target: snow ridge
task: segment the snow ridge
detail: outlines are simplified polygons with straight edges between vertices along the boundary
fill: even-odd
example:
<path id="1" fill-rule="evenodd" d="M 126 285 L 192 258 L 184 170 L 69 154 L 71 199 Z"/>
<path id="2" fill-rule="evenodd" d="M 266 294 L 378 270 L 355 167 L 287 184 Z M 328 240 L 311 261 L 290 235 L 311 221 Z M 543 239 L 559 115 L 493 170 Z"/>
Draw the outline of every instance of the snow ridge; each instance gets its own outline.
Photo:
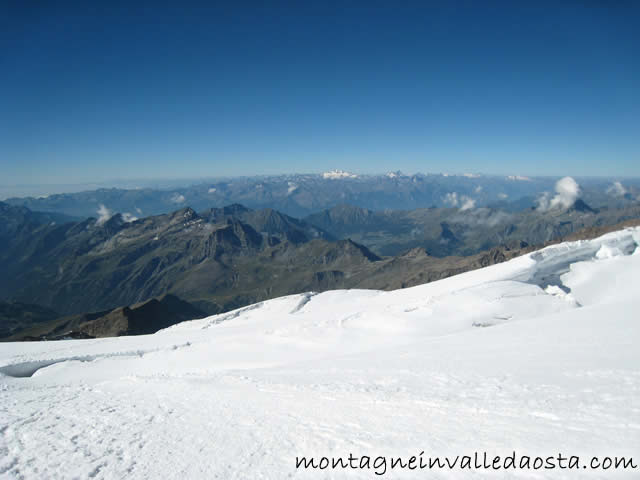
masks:
<path id="1" fill-rule="evenodd" d="M 355 174 L 347 171 L 341 170 L 332 170 L 328 172 L 324 172 L 322 175 L 324 179 L 342 179 L 349 178 L 354 179 L 359 177 Z"/>

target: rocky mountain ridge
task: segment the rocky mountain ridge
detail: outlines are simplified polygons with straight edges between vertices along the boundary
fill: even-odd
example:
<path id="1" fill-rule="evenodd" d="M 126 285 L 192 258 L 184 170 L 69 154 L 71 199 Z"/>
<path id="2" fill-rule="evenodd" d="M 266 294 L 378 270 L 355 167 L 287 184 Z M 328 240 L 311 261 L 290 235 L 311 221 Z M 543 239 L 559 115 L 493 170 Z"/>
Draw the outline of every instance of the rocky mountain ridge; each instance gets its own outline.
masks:
<path id="1" fill-rule="evenodd" d="M 468 213 L 446 209 L 429 209 L 407 212 L 373 212 L 347 206 L 319 217 L 334 221 L 344 229 L 353 228 L 363 232 L 362 239 L 366 242 L 373 234 L 366 228 L 377 228 L 376 232 L 399 228 L 390 234 L 405 250 L 394 256 L 379 255 L 360 242 L 347 238 L 336 240 L 346 230 L 335 229 L 335 235 L 329 232 L 335 224 L 312 225 L 312 218 L 299 220 L 270 209 L 252 210 L 236 204 L 199 213 L 188 207 L 170 213 L 131 221 L 118 213 L 107 219 L 92 219 L 61 224 L 23 207 L 13 207 L 0 203 L 0 266 L 6 274 L 0 278 L 0 300 L 13 303 L 20 302 L 57 312 L 67 326 L 85 324 L 81 335 L 96 336 L 151 332 L 130 326 L 126 306 L 139 305 L 170 294 L 185 302 L 182 309 L 196 311 L 202 316 L 226 311 L 271 298 L 301 292 L 347 288 L 396 289 L 421 284 L 503 261 L 583 231 L 587 236 L 619 224 L 618 220 L 639 219 L 640 212 L 632 209 L 590 211 L 526 212 L 521 220 L 503 212 L 486 209 Z M 401 243 L 402 234 L 427 217 L 433 226 L 434 242 Z M 79 322 L 77 317 L 70 323 L 69 317 L 97 312 Z M 536 243 L 521 240 L 530 231 Z M 54 336 L 69 332 L 55 329 Z M 489 223 L 497 215 L 501 221 Z M 463 255 L 447 255 L 449 250 Z M 510 223 L 501 223 L 504 216 Z"/>

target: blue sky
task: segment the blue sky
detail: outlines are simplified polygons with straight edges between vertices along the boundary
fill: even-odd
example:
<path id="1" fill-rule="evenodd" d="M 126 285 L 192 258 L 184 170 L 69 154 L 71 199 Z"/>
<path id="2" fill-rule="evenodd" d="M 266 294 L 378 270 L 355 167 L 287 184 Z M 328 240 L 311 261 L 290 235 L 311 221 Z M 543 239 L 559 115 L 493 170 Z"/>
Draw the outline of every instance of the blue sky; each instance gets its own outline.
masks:
<path id="1" fill-rule="evenodd" d="M 260 2 L 155 2 L 132 7 L 123 2 L 25 2 L 8 0 L 0 8 L 0 184 L 61 183 L 102 181 L 117 178 L 167 178 L 321 171 L 337 167 L 367 173 L 399 169 L 409 172 L 475 172 L 538 175 L 599 175 L 640 176 L 640 8 L 637 2 L 610 2 L 593 0 L 557 2 L 371 2 L 274 2 L 267 8 Z"/>

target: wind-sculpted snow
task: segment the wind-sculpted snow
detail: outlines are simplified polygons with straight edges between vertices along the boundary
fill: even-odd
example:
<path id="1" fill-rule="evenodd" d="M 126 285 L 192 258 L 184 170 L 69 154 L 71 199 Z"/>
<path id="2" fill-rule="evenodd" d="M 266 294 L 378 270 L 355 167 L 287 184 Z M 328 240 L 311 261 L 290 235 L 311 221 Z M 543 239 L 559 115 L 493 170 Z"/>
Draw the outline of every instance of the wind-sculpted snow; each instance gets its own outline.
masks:
<path id="1" fill-rule="evenodd" d="M 295 470 L 295 456 L 410 455 L 467 455 L 479 450 L 503 456 L 517 451 L 522 455 L 637 455 L 640 442 L 640 336 L 638 287 L 640 228 L 611 233 L 595 240 L 556 245 L 510 261 L 429 284 L 395 291 L 347 290 L 286 296 L 204 319 L 185 322 L 152 335 L 106 339 L 0 344 L 0 478 L 229 478 L 375 478 L 372 470 Z M 634 478 L 634 472 L 510 471 L 386 471 L 388 478 L 584 478 Z"/>
<path id="2" fill-rule="evenodd" d="M 615 232 L 603 236 L 596 241 L 583 241 L 569 242 L 549 247 L 531 254 L 530 257 L 536 262 L 534 267 L 517 278 L 543 287 L 549 285 L 562 285 L 560 278 L 562 274 L 566 273 L 570 270 L 570 265 L 578 262 L 601 258 L 632 254 L 638 246 L 637 234 L 632 233 L 621 238 L 619 233 Z"/>

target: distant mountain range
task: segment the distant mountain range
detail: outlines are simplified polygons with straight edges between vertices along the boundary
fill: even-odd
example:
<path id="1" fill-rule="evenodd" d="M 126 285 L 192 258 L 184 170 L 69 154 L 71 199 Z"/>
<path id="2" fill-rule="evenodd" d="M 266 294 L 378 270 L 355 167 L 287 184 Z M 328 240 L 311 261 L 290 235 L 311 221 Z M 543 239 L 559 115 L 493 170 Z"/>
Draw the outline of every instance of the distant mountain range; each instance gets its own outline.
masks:
<path id="1" fill-rule="evenodd" d="M 552 177 L 496 176 L 473 174 L 454 175 L 442 174 L 426 174 L 405 175 L 400 172 L 391 172 L 381 175 L 359 175 L 339 169 L 321 174 L 244 177 L 213 180 L 168 189 L 140 188 L 128 189 L 114 188 L 39 197 L 13 198 L 5 200 L 8 204 L 27 207 L 33 211 L 62 213 L 80 219 L 104 214 L 109 211 L 121 213 L 128 218 L 168 213 L 188 205 L 198 211 L 237 203 L 253 209 L 271 208 L 298 218 L 346 204 L 376 211 L 388 209 L 401 210 L 436 207 L 460 207 L 464 205 L 478 207 L 490 207 L 508 211 L 518 211 L 532 207 L 543 192 L 552 192 L 557 179 Z M 582 197 L 588 204 L 597 207 L 621 208 L 635 201 L 640 193 L 640 179 L 624 180 L 624 184 L 605 178 L 586 178 L 578 180 L 583 189 Z"/>

